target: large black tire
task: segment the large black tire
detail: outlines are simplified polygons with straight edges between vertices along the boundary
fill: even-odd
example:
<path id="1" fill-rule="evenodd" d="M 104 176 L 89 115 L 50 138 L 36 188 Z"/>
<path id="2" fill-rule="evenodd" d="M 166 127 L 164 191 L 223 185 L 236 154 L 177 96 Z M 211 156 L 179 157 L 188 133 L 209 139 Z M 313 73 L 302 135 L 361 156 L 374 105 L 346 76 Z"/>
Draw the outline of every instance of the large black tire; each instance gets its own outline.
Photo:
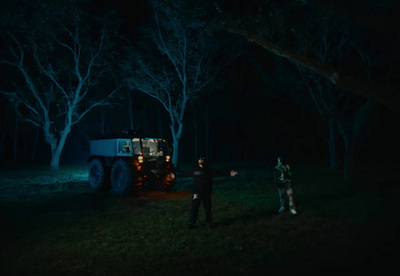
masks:
<path id="1" fill-rule="evenodd" d="M 91 188 L 97 191 L 105 191 L 110 189 L 109 176 L 109 170 L 101 160 L 97 159 L 93 159 L 90 164 L 89 167 L 89 184 Z"/>
<path id="2" fill-rule="evenodd" d="M 115 194 L 128 194 L 133 192 L 134 190 L 132 181 L 133 179 L 132 170 L 130 166 L 124 160 L 120 159 L 119 159 L 114 162 L 114 163 L 111 170 L 111 182 L 112 190 L 113 190 Z"/>

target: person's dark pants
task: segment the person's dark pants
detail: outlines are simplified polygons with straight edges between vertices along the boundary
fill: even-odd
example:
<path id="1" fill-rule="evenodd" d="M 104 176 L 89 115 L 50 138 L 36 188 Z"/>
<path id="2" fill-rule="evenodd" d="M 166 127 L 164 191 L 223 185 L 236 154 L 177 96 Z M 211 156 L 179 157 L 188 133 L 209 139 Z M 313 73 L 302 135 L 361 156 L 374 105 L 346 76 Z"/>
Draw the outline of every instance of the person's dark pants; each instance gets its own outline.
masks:
<path id="1" fill-rule="evenodd" d="M 190 216 L 190 225 L 192 225 L 192 226 L 196 223 L 198 216 L 198 214 L 201 203 L 203 203 L 203 205 L 205 213 L 206 221 L 209 226 L 211 226 L 212 222 L 211 203 L 211 196 L 209 195 L 207 196 L 198 196 L 197 198 L 193 198 L 192 201 L 192 208 Z"/>
<path id="2" fill-rule="evenodd" d="M 285 193 L 287 194 L 289 201 L 289 207 L 291 208 L 295 208 L 295 205 L 293 191 L 293 187 L 291 183 L 280 183 L 277 185 L 280 203 L 280 207 L 283 208 L 285 207 L 285 201 L 284 196 L 285 198 Z"/>

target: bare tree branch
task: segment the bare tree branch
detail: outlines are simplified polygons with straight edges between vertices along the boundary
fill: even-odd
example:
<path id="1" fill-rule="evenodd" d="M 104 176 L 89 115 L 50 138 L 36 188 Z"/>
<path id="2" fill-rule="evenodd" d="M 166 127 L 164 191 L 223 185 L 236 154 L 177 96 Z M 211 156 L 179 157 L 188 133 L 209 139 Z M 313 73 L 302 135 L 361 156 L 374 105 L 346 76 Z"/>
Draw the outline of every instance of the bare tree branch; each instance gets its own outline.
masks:
<path id="1" fill-rule="evenodd" d="M 17 86 L 15 92 L 9 93 L 3 91 L 4 95 L 20 104 L 19 108 L 23 107 L 31 114 L 25 120 L 43 128 L 46 141 L 50 145 L 52 154 L 51 168 L 59 169 L 59 158 L 67 137 L 71 130 L 72 126 L 80 122 L 82 118 L 97 106 L 109 104 L 109 99 L 115 96 L 119 87 L 109 93 L 104 97 L 94 100 L 88 99 L 90 89 L 95 83 L 91 79 L 99 79 L 105 69 L 100 67 L 98 63 L 102 59 L 106 67 L 104 52 L 104 44 L 106 39 L 104 31 L 100 34 L 97 41 L 90 41 L 79 32 L 82 25 L 78 22 L 71 28 L 59 22 L 61 32 L 49 36 L 53 39 L 37 39 L 21 34 L 19 40 L 11 33 L 2 36 L 6 43 L 10 58 L 1 58 L 0 61 L 4 64 L 13 66 L 23 76 L 26 87 Z M 30 55 L 30 63 L 25 61 L 25 54 Z M 82 102 L 86 103 L 82 109 Z"/>
<path id="2" fill-rule="evenodd" d="M 240 28 L 226 22 L 223 24 L 206 19 L 208 23 L 244 38 L 245 39 L 258 45 L 268 51 L 280 57 L 282 57 L 297 65 L 307 68 L 321 75 L 332 82 L 337 87 L 354 93 L 372 100 L 396 112 L 400 112 L 400 93 L 398 92 L 398 88 L 390 84 L 379 84 L 367 81 L 359 80 L 343 75 L 333 66 L 321 62 L 311 57 L 299 54 L 291 50 L 281 48 L 273 42 L 266 40 L 255 33 L 250 32 L 249 30 Z"/>

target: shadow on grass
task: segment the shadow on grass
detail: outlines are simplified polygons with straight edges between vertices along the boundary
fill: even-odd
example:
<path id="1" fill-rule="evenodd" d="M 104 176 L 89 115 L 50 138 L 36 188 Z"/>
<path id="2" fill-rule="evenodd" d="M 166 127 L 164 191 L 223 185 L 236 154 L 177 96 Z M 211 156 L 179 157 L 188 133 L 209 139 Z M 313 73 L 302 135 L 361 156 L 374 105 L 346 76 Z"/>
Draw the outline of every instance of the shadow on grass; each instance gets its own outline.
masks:
<path id="1" fill-rule="evenodd" d="M 283 216 L 285 214 L 277 214 L 276 210 L 275 212 L 271 210 L 266 210 L 268 211 L 259 211 L 246 214 L 242 214 L 238 216 L 231 216 L 220 219 L 219 220 L 214 222 L 214 228 L 232 226 L 230 225 L 239 224 L 244 224 L 251 223 L 255 221 L 257 221 L 268 218 L 274 218 L 278 216 L 278 215 L 282 215 Z"/>

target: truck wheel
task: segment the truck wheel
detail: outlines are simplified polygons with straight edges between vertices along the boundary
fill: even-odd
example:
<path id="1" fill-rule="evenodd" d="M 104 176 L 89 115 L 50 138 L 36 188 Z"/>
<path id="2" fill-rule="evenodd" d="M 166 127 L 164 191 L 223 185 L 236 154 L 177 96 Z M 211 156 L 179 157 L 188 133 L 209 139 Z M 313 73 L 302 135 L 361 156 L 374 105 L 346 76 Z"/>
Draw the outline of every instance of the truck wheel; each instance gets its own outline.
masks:
<path id="1" fill-rule="evenodd" d="M 89 183 L 91 187 L 92 188 L 97 191 L 104 191 L 109 189 L 110 187 L 108 179 L 109 173 L 108 175 L 108 170 L 107 168 L 101 160 L 97 159 L 93 159 L 90 164 L 89 167 Z"/>
<path id="2" fill-rule="evenodd" d="M 130 166 L 123 160 L 121 159 L 117 159 L 119 160 L 116 160 L 112 167 L 111 172 L 111 184 L 113 191 L 117 194 L 127 194 L 131 192 L 132 190 L 132 174 Z"/>

